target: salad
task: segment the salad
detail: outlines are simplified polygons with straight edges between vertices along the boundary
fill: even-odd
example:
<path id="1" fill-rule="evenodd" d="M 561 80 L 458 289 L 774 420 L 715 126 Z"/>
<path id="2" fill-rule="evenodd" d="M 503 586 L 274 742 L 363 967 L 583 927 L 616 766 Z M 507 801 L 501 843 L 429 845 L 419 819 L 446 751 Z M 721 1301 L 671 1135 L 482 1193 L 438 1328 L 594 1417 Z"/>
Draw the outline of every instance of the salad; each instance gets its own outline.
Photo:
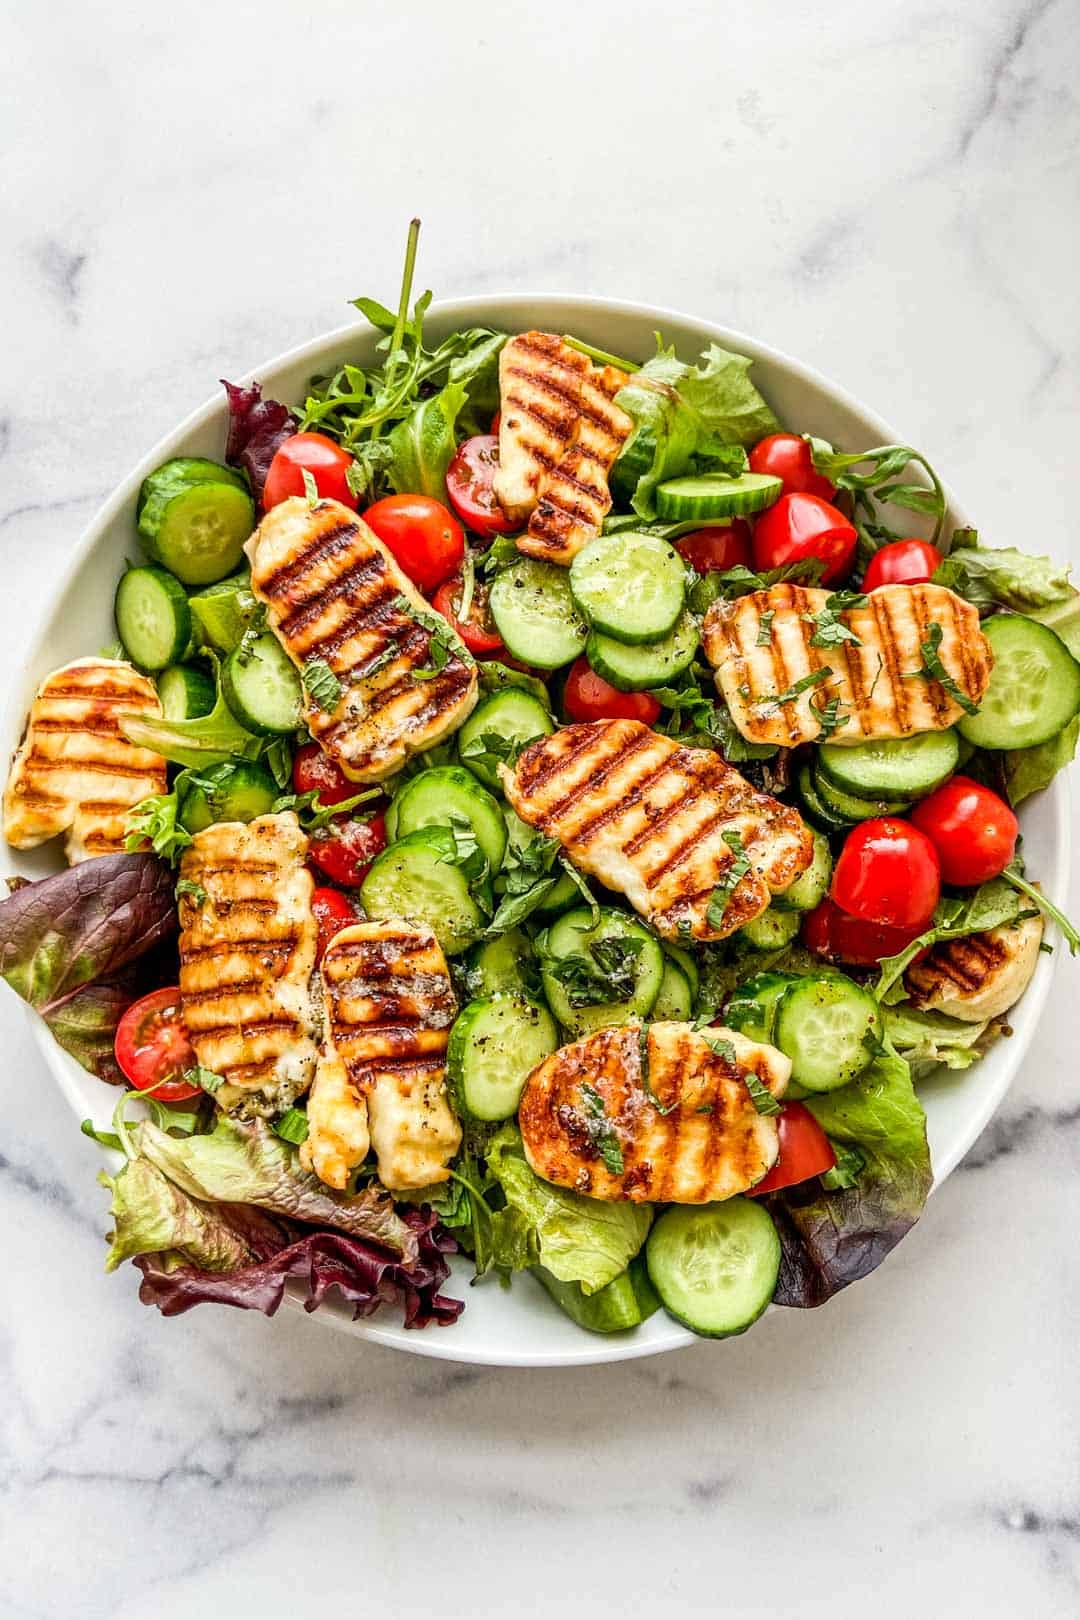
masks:
<path id="1" fill-rule="evenodd" d="M 425 294 L 413 303 L 414 221 L 398 307 L 354 301 L 379 334 L 376 365 L 343 364 L 292 402 L 226 383 L 230 427 L 218 459 L 174 457 L 144 480 L 115 600 L 116 642 L 47 675 L 36 694 L 4 794 L 4 837 L 17 850 L 63 838 L 68 868 L 34 883 L 15 879 L 0 906 L 0 972 L 83 1067 L 118 1089 L 111 1129 L 82 1126 L 108 1153 L 100 1176 L 112 1203 L 107 1268 L 133 1261 L 144 1301 L 171 1315 L 206 1300 L 274 1313 L 290 1283 L 311 1311 L 333 1292 L 362 1316 L 386 1306 L 411 1327 L 453 1324 L 464 1303 L 444 1292 L 454 1251 L 506 1285 L 527 1271 L 583 1330 L 625 1332 L 662 1308 L 700 1335 L 740 1334 L 770 1305 L 815 1306 L 875 1268 L 918 1219 L 933 1179 L 918 1083 L 941 1067 L 965 1071 L 1004 1033 L 1054 924 L 1075 954 L 1080 937 L 1024 868 L 1015 809 L 1072 760 L 1080 727 L 1080 595 L 1055 563 L 950 527 L 941 482 L 911 446 L 834 447 L 773 413 L 743 357 L 712 345 L 701 355 L 610 356 L 576 335 L 469 328 L 428 346 Z"/>

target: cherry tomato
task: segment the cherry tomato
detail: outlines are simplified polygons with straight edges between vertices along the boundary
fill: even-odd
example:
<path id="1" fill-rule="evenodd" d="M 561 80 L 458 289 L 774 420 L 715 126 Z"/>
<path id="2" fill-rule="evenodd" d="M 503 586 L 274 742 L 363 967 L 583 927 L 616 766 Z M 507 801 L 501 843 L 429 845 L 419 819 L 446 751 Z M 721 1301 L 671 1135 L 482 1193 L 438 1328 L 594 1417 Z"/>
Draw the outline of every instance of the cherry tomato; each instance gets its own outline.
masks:
<path id="1" fill-rule="evenodd" d="M 800 1183 L 832 1169 L 836 1162 L 835 1153 L 824 1130 L 809 1109 L 797 1101 L 785 1103 L 777 1120 L 779 1139 L 779 1153 L 777 1161 L 764 1178 L 750 1190 L 750 1196 L 757 1196 Z"/>
<path id="2" fill-rule="evenodd" d="M 956 775 L 915 806 L 911 814 L 911 822 L 930 839 L 938 855 L 943 881 L 958 886 L 977 885 L 999 875 L 1014 857 L 1019 828 L 1017 818 L 1006 802 L 992 790 L 963 775 Z"/>
<path id="3" fill-rule="evenodd" d="M 564 707 L 570 719 L 579 722 L 589 722 L 604 719 L 630 718 L 651 726 L 660 714 L 661 704 L 647 692 L 626 693 L 615 688 L 593 670 L 585 657 L 581 656 L 573 664 L 567 677 L 564 690 Z"/>
<path id="4" fill-rule="evenodd" d="M 499 434 L 501 426 L 501 410 L 497 410 L 491 421 L 489 429 L 489 433 L 497 438 Z"/>
<path id="5" fill-rule="evenodd" d="M 356 914 L 347 897 L 338 890 L 328 887 L 317 887 L 313 892 L 311 906 L 318 930 L 316 961 L 320 964 L 330 942 L 340 930 L 356 920 Z"/>
<path id="6" fill-rule="evenodd" d="M 463 530 L 457 520 L 443 504 L 424 495 L 390 495 L 376 502 L 364 513 L 364 519 L 376 535 L 389 549 L 404 572 L 425 594 L 429 594 L 461 568 L 465 550 Z"/>
<path id="7" fill-rule="evenodd" d="M 199 1087 L 183 1080 L 184 1071 L 196 1065 L 197 1058 L 182 1018 L 179 987 L 167 987 L 144 996 L 127 1009 L 117 1024 L 114 1046 L 117 1063 L 132 1086 L 139 1091 L 151 1091 L 162 1102 L 180 1102 L 202 1095 Z"/>
<path id="8" fill-rule="evenodd" d="M 864 920 L 893 927 L 920 930 L 928 925 L 940 897 L 940 866 L 937 853 L 928 836 L 910 823 L 893 817 L 866 819 L 850 831 L 837 861 L 831 885 L 831 896 L 842 909 Z"/>
<path id="9" fill-rule="evenodd" d="M 880 548 L 871 559 L 863 580 L 863 591 L 868 592 L 887 584 L 914 584 L 928 581 L 943 560 L 941 553 L 932 543 L 912 537 L 895 541 Z"/>
<path id="10" fill-rule="evenodd" d="M 349 490 L 346 478 L 347 470 L 353 463 L 353 457 L 325 434 L 307 432 L 296 434 L 284 441 L 271 462 L 263 493 L 263 507 L 267 511 L 289 497 L 306 495 L 303 472 L 308 472 L 314 478 L 319 497 L 333 499 L 355 511 L 358 505 L 357 497 Z"/>
<path id="11" fill-rule="evenodd" d="M 476 436 L 467 440 L 459 447 L 450 463 L 446 477 L 448 495 L 454 511 L 465 525 L 479 535 L 486 538 L 510 532 L 514 525 L 505 515 L 494 493 L 494 478 L 499 466 L 497 437 L 493 434 Z"/>
<path id="12" fill-rule="evenodd" d="M 316 791 L 322 805 L 329 806 L 353 797 L 362 790 L 360 785 L 348 779 L 337 764 L 326 755 L 317 743 L 311 742 L 300 747 L 293 758 L 292 779 L 294 791 L 301 794 Z"/>
<path id="13" fill-rule="evenodd" d="M 433 607 L 450 622 L 471 653 L 477 656 L 493 656 L 504 651 L 504 644 L 495 626 L 489 610 L 487 588 L 478 579 L 475 583 L 468 618 L 463 621 L 458 617 L 463 589 L 462 577 L 458 576 L 438 587 L 433 599 Z"/>
<path id="14" fill-rule="evenodd" d="M 829 961 L 872 967 L 885 957 L 899 954 L 922 932 L 921 928 L 898 928 L 867 921 L 843 911 L 833 900 L 827 898 L 802 918 L 801 942 L 815 954 Z"/>
<path id="15" fill-rule="evenodd" d="M 374 858 L 386 847 L 387 839 L 384 816 L 376 812 L 368 821 L 349 816 L 339 818 L 312 834 L 309 849 L 309 859 L 318 869 L 335 883 L 346 888 L 360 886 Z"/>
<path id="16" fill-rule="evenodd" d="M 830 502 L 836 492 L 830 482 L 814 468 L 811 447 L 805 439 L 793 434 L 777 433 L 764 438 L 755 445 L 748 455 L 750 471 L 780 478 L 783 483 L 783 493 L 810 493 Z"/>
<path id="17" fill-rule="evenodd" d="M 798 492 L 784 495 L 757 518 L 753 534 L 753 555 L 756 569 L 768 570 L 808 558 L 819 558 L 825 565 L 822 584 L 835 584 L 850 570 L 858 534 L 850 521 L 834 506 L 812 493 Z"/>
<path id="18" fill-rule="evenodd" d="M 688 533 L 675 541 L 675 550 L 700 574 L 705 574 L 711 570 L 726 570 L 741 565 L 749 567 L 751 560 L 751 541 L 749 525 L 736 518 L 731 524 L 700 529 Z"/>

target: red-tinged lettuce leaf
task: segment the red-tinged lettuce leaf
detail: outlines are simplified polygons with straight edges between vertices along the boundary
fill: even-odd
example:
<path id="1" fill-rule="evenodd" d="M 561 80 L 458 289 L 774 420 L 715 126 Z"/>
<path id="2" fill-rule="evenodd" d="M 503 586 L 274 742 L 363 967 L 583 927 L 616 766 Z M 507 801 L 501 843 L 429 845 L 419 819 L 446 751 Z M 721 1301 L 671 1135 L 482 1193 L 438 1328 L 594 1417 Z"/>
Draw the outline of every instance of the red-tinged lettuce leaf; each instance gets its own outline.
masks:
<path id="1" fill-rule="evenodd" d="M 127 1008 L 147 988 L 136 969 L 127 969 L 120 976 L 85 985 L 44 1015 L 54 1039 L 88 1071 L 110 1084 L 123 1085 L 127 1081 L 115 1059 L 114 1042 L 117 1024 Z"/>
<path id="2" fill-rule="evenodd" d="M 110 1209 L 114 1223 L 105 1270 L 112 1271 L 126 1259 L 148 1253 L 169 1252 L 190 1266 L 213 1272 L 234 1271 L 273 1256 L 291 1241 L 291 1235 L 280 1222 L 255 1207 L 225 1204 L 211 1205 L 192 1198 L 168 1179 L 145 1157 L 126 1160 L 114 1177 L 102 1172 L 98 1180 L 113 1194 Z"/>
<path id="3" fill-rule="evenodd" d="M 825 1193 L 816 1179 L 769 1196 L 765 1201 L 778 1229 L 783 1252 L 775 1303 L 797 1307 L 815 1307 L 875 1269 L 918 1220 L 933 1182 L 924 1111 L 915 1093 L 908 1064 L 895 1053 L 882 1052 L 864 1076 L 849 1086 L 805 1100 L 832 1140 L 857 1148 L 865 1161 L 854 1187 Z"/>
<path id="4" fill-rule="evenodd" d="M 297 432 L 298 422 L 289 409 L 278 401 L 262 398 L 261 385 L 256 382 L 244 388 L 221 379 L 228 397 L 229 425 L 225 457 L 228 464 L 246 470 L 255 499 L 261 504 L 265 482 L 273 458 L 283 442 Z"/>

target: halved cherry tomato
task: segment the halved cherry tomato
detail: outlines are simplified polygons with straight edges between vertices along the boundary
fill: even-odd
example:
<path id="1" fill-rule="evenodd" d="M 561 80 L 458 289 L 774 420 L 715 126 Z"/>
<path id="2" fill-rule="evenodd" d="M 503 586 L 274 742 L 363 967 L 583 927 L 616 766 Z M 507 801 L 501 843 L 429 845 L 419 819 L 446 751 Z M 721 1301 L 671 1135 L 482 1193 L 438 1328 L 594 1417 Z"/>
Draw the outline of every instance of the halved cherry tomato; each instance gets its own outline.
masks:
<path id="1" fill-rule="evenodd" d="M 581 656 L 573 664 L 567 677 L 564 690 L 564 707 L 570 719 L 579 722 L 589 722 L 604 719 L 630 718 L 651 726 L 661 712 L 661 704 L 647 692 L 622 692 L 610 684 L 593 670 L 585 657 Z"/>
<path id="2" fill-rule="evenodd" d="M 457 520 L 442 503 L 428 496 L 407 494 L 386 496 L 364 511 L 364 520 L 391 552 L 403 571 L 425 594 L 429 594 L 461 568 L 465 549 L 463 529 Z"/>
<path id="3" fill-rule="evenodd" d="M 361 784 L 350 781 L 335 762 L 328 757 L 317 743 L 310 742 L 297 749 L 292 765 L 292 780 L 294 791 L 300 794 L 314 791 L 318 793 L 320 804 L 327 806 L 342 802 L 362 791 Z"/>
<path id="4" fill-rule="evenodd" d="M 898 583 L 911 584 L 927 582 L 943 561 L 941 552 L 928 541 L 912 537 L 895 541 L 880 548 L 869 561 L 863 581 L 863 591 L 869 592 L 884 585 Z"/>
<path id="5" fill-rule="evenodd" d="M 835 507 L 813 493 L 797 492 L 783 495 L 757 518 L 753 534 L 753 553 L 755 565 L 759 570 L 768 570 L 808 558 L 819 558 L 825 565 L 822 584 L 835 584 L 851 569 L 857 538 L 856 527 Z"/>
<path id="6" fill-rule="evenodd" d="M 999 875 L 1014 857 L 1019 829 L 1017 818 L 1006 802 L 992 790 L 963 775 L 956 775 L 915 806 L 911 813 L 911 822 L 929 838 L 937 852 L 943 881 L 958 886 L 977 885 Z"/>
<path id="7" fill-rule="evenodd" d="M 751 539 L 749 525 L 743 520 L 735 519 L 728 525 L 709 527 L 689 532 L 673 542 L 677 551 L 700 575 L 713 570 L 726 570 L 740 565 L 749 566 L 751 561 Z"/>
<path id="8" fill-rule="evenodd" d="M 317 887 L 313 892 L 311 906 L 318 930 L 316 961 L 320 964 L 330 942 L 340 930 L 356 920 L 356 914 L 347 897 L 338 890 L 328 887 Z"/>
<path id="9" fill-rule="evenodd" d="M 319 497 L 337 501 L 355 511 L 358 505 L 357 497 L 349 490 L 346 474 L 354 458 L 327 436 L 319 433 L 297 433 L 284 441 L 271 462 L 263 493 L 263 507 L 267 511 L 289 497 L 306 495 L 303 472 L 307 472 L 314 478 Z"/>
<path id="10" fill-rule="evenodd" d="M 474 584 L 474 590 L 468 618 L 462 621 L 458 616 L 462 597 L 463 579 L 459 576 L 440 586 L 433 597 L 433 607 L 450 622 L 471 653 L 477 656 L 493 656 L 505 651 L 504 644 L 494 624 L 489 608 L 487 587 L 478 580 Z"/>
<path id="11" fill-rule="evenodd" d="M 833 900 L 845 911 L 866 921 L 919 931 L 928 925 L 940 897 L 941 875 L 938 854 L 928 836 L 910 823 L 891 816 L 865 820 L 850 831 L 835 866 L 830 893 Z"/>
<path id="12" fill-rule="evenodd" d="M 498 469 L 498 438 L 493 434 L 472 437 L 459 446 L 447 470 L 446 479 L 448 496 L 456 514 L 466 526 L 482 537 L 488 538 L 511 531 L 514 525 L 505 515 L 494 493 L 494 479 Z"/>
<path id="13" fill-rule="evenodd" d="M 777 1121 L 779 1140 L 779 1154 L 776 1162 L 764 1178 L 749 1190 L 749 1196 L 757 1196 L 797 1184 L 830 1170 L 836 1163 L 835 1152 L 825 1132 L 810 1110 L 797 1100 L 784 1104 Z"/>
<path id="14" fill-rule="evenodd" d="M 497 410 L 493 417 L 490 424 L 489 433 L 497 438 L 499 434 L 501 425 L 501 410 Z"/>
<path id="15" fill-rule="evenodd" d="M 757 443 L 749 453 L 749 469 L 756 473 L 770 475 L 782 479 L 784 494 L 801 492 L 810 493 L 830 502 L 836 493 L 830 482 L 814 468 L 812 453 L 809 443 L 798 435 L 778 433 L 766 437 Z"/>
<path id="16" fill-rule="evenodd" d="M 802 918 L 801 942 L 816 955 L 831 962 L 841 962 L 853 965 L 874 966 L 884 958 L 899 954 L 922 932 L 922 928 L 896 928 L 861 919 L 842 910 L 833 900 L 827 898 Z"/>
<path id="17" fill-rule="evenodd" d="M 309 860 L 336 884 L 346 888 L 360 886 L 374 858 L 386 847 L 387 839 L 384 815 L 376 812 L 366 821 L 350 816 L 339 817 L 310 836 Z"/>
<path id="18" fill-rule="evenodd" d="M 180 1102 L 201 1095 L 201 1088 L 183 1080 L 184 1071 L 197 1065 L 197 1058 L 182 1018 L 179 987 L 167 987 L 144 996 L 126 1009 L 117 1026 L 114 1047 L 117 1063 L 132 1086 L 139 1091 L 151 1092 L 162 1102 Z"/>

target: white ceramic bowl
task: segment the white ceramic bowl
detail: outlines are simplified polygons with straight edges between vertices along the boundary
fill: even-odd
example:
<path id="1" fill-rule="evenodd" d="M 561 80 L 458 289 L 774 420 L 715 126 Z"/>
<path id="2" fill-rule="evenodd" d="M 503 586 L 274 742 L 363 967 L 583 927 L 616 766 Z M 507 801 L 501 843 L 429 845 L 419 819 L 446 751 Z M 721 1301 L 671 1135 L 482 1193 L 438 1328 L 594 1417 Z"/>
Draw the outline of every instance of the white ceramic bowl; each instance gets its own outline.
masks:
<path id="1" fill-rule="evenodd" d="M 906 441 L 857 401 L 810 369 L 740 333 L 659 308 L 597 299 L 525 295 L 468 299 L 437 306 L 428 317 L 427 333 L 438 340 L 462 325 L 487 324 L 513 332 L 533 327 L 570 332 L 613 353 L 645 358 L 653 351 L 653 333 L 658 330 L 689 360 L 711 341 L 755 358 L 755 378 L 782 421 L 848 448 Z M 353 1324 L 346 1310 L 324 1305 L 313 1320 L 411 1352 L 467 1362 L 527 1366 L 575 1365 L 650 1355 L 692 1343 L 694 1337 L 660 1311 L 641 1328 L 612 1339 L 591 1335 L 564 1316 L 529 1276 L 518 1277 L 508 1292 L 493 1281 L 468 1289 L 471 1264 L 458 1261 L 450 1288 L 466 1297 L 466 1311 L 452 1328 L 408 1332 L 385 1316 Z M 34 689 L 46 672 L 113 640 L 112 599 L 124 556 L 138 556 L 134 512 L 139 483 L 161 460 L 178 455 L 223 456 L 227 414 L 221 390 L 149 452 L 101 509 L 76 547 L 49 609 L 27 649 L 22 685 L 11 692 L 0 745 L 0 759 L 15 750 Z M 1041 956 L 1033 981 L 1009 1020 L 1015 1032 L 970 1071 L 933 1078 L 922 1086 L 937 1185 L 951 1172 L 998 1107 L 1023 1059 L 1049 991 L 1055 956 Z M 345 359 L 368 365 L 375 355 L 371 330 L 357 326 L 340 329 L 255 369 L 266 396 L 301 402 L 310 375 L 331 369 Z M 1061 777 L 1026 806 L 1021 817 L 1029 865 L 1053 899 L 1063 904 L 1068 878 L 1068 796 Z M 115 1102 L 115 1091 L 90 1076 L 53 1042 L 44 1025 L 31 1012 L 46 1061 L 77 1116 L 105 1124 Z M 55 870 L 59 853 L 54 849 L 20 855 L 12 864 L 30 878 Z M 950 519 L 959 526 L 972 520 L 950 499 Z M 133 1286 L 133 1278 L 102 1280 L 102 1286 Z"/>

